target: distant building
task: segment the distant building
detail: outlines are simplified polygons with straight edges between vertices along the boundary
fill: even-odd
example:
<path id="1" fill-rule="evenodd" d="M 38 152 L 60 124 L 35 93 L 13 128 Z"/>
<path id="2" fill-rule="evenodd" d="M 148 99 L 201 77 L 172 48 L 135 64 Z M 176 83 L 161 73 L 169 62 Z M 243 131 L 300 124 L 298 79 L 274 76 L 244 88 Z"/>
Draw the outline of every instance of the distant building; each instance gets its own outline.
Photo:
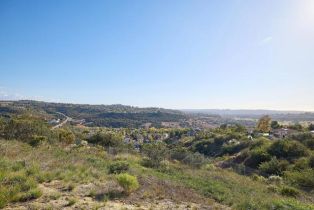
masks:
<path id="1" fill-rule="evenodd" d="M 297 131 L 291 129 L 285 128 L 280 128 L 278 129 L 273 129 L 272 132 L 273 136 L 277 138 L 285 138 L 290 135 L 297 132 Z"/>
<path id="2" fill-rule="evenodd" d="M 60 119 L 53 119 L 48 122 L 50 125 L 55 125 L 59 123 L 60 123 Z"/>

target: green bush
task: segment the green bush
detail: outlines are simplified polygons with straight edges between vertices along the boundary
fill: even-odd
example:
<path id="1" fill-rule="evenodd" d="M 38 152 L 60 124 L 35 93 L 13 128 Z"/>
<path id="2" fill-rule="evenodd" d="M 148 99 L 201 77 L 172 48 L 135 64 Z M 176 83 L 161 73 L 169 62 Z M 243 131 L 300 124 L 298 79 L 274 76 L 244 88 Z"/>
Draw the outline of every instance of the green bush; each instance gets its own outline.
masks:
<path id="1" fill-rule="evenodd" d="M 48 127 L 47 123 L 40 119 L 40 118 L 32 116 L 33 115 L 21 115 L 19 116 L 13 117 L 5 126 L 3 129 L 4 136 L 8 139 L 17 139 L 26 142 L 30 141 L 33 137 L 34 135 L 43 136 L 48 136 L 52 133 Z"/>
<path id="2" fill-rule="evenodd" d="M 108 168 L 110 174 L 118 174 L 123 173 L 127 171 L 128 171 L 129 167 L 129 163 L 128 163 L 124 161 L 117 161 L 119 162 L 115 162 L 109 165 Z"/>
<path id="3" fill-rule="evenodd" d="M 280 189 L 280 193 L 285 196 L 293 197 L 297 197 L 299 195 L 299 191 L 297 189 L 290 187 L 283 187 Z"/>
<path id="4" fill-rule="evenodd" d="M 306 156 L 308 152 L 305 146 L 299 142 L 290 140 L 280 140 L 276 141 L 269 147 L 268 152 L 270 154 L 277 157 L 277 158 L 294 159 L 301 157 Z"/>
<path id="5" fill-rule="evenodd" d="M 309 163 L 308 161 L 309 167 L 314 168 L 314 155 L 311 155 L 309 158 Z"/>
<path id="6" fill-rule="evenodd" d="M 293 169 L 296 170 L 303 170 L 309 168 L 309 162 L 308 158 L 303 158 L 305 157 L 301 158 L 296 161 L 295 162 Z"/>
<path id="7" fill-rule="evenodd" d="M 197 153 L 203 154 L 207 156 L 213 157 L 217 156 L 221 156 L 223 153 L 223 146 L 225 142 L 233 138 L 231 137 L 233 136 L 227 136 L 223 135 L 225 136 L 217 136 L 214 138 L 206 139 L 195 142 L 192 147 L 194 152 L 199 152 Z"/>
<path id="8" fill-rule="evenodd" d="M 206 163 L 206 157 L 205 159 L 204 155 L 201 154 L 197 152 L 196 153 L 192 153 L 188 154 L 184 160 L 182 160 L 182 162 L 196 168 L 199 168 Z"/>
<path id="9" fill-rule="evenodd" d="M 75 140 L 75 136 L 71 130 L 67 129 L 60 129 L 59 131 L 58 129 L 58 134 L 59 140 L 61 143 L 66 145 L 73 144 Z"/>
<path id="10" fill-rule="evenodd" d="M 186 148 L 182 147 L 177 147 L 173 149 L 170 152 L 170 157 L 172 160 L 176 160 L 181 161 L 185 159 L 189 154 L 190 153 Z"/>
<path id="11" fill-rule="evenodd" d="M 98 144 L 104 147 L 117 147 L 121 145 L 123 140 L 122 136 L 116 133 L 112 132 L 108 132 L 100 131 L 102 132 L 98 132 L 89 139 L 88 138 L 88 142 L 94 144 Z"/>
<path id="12" fill-rule="evenodd" d="M 304 142 L 304 143 L 309 149 L 314 150 L 314 139 L 309 139 Z"/>
<path id="13" fill-rule="evenodd" d="M 254 168 L 258 168 L 258 166 L 263 162 L 268 161 L 272 158 L 271 157 L 267 152 L 267 149 L 263 147 L 259 147 L 261 148 L 257 148 L 249 152 L 249 157 L 245 160 L 244 164 L 247 166 Z"/>
<path id="14" fill-rule="evenodd" d="M 308 170 L 296 171 L 289 171 L 285 173 L 285 176 L 289 181 L 291 183 L 302 188 L 309 189 L 313 189 L 314 187 L 314 169 L 306 169 Z"/>
<path id="15" fill-rule="evenodd" d="M 129 194 L 134 191 L 138 189 L 139 188 L 139 184 L 137 178 L 134 176 L 130 175 L 126 173 L 123 173 L 118 175 L 117 174 L 116 178 L 120 186 L 124 189 L 125 193 Z"/>
<path id="16" fill-rule="evenodd" d="M 225 144 L 223 145 L 222 150 L 222 154 L 234 154 L 240 152 L 240 151 L 248 146 L 248 143 L 246 142 L 238 142 L 240 143 Z"/>
<path id="17" fill-rule="evenodd" d="M 161 162 L 166 159 L 167 149 L 164 143 L 157 143 L 155 144 L 144 144 L 142 148 L 142 153 L 143 153 L 148 157 L 145 159 L 143 159 L 143 165 L 146 166 L 157 168 L 159 167 Z"/>
<path id="18" fill-rule="evenodd" d="M 270 160 L 270 161 L 260 164 L 259 169 L 262 174 L 269 175 L 279 175 L 279 176 L 283 174 L 283 173 L 286 169 L 289 164 L 287 161 L 283 160 L 279 160 L 275 157 Z"/>
<path id="19" fill-rule="evenodd" d="M 35 177 L 28 175 L 23 165 L 12 163 L 1 162 L 0 167 L 0 208 L 4 207 L 7 204 L 11 202 L 23 202 L 40 197 L 42 193 L 37 187 L 37 183 Z"/>
<path id="20" fill-rule="evenodd" d="M 47 141 L 47 137 L 45 136 L 40 136 L 34 135 L 30 142 L 29 143 L 31 146 L 35 147 L 44 142 Z"/>

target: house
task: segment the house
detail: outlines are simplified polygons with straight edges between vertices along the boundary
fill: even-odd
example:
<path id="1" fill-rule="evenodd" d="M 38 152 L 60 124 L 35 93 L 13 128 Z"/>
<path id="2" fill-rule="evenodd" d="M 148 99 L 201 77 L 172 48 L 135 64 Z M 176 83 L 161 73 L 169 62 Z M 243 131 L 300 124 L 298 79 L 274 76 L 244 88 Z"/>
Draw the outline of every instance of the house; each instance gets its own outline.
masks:
<path id="1" fill-rule="evenodd" d="M 277 129 L 273 129 L 272 131 L 272 135 L 273 133 L 274 137 L 279 138 L 285 138 L 290 135 L 296 132 L 298 131 L 296 131 L 291 129 L 285 128 L 281 128 Z"/>
<path id="2" fill-rule="evenodd" d="M 60 119 L 53 119 L 48 122 L 50 125 L 55 125 L 60 123 Z"/>

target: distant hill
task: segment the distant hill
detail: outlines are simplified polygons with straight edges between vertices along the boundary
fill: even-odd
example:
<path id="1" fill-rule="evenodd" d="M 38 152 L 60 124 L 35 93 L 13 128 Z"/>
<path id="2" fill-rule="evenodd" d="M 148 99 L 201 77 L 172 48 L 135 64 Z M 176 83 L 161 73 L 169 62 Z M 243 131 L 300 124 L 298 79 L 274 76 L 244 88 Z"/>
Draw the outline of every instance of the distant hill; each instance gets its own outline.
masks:
<path id="1" fill-rule="evenodd" d="M 100 105 L 78 104 L 56 103 L 52 103 L 27 100 L 22 100 L 18 101 L 0 101 L 0 115 L 6 115 L 28 111 L 39 112 L 43 113 L 44 112 L 51 115 L 55 115 L 58 111 L 72 118 L 79 119 L 84 119 L 92 125 L 96 126 L 117 127 L 138 127 L 146 123 L 152 123 L 152 126 L 159 127 L 162 122 L 177 122 L 186 118 L 186 116 L 182 111 L 158 108 L 142 108 L 117 104 L 115 105 Z"/>
<path id="2" fill-rule="evenodd" d="M 314 113 L 312 112 L 298 111 L 288 111 L 266 110 L 247 110 L 243 109 L 243 110 L 221 109 L 187 109 L 183 110 L 180 110 L 188 114 L 194 114 L 215 115 L 219 115 L 226 118 L 248 118 L 257 119 L 264 115 L 270 115 L 273 119 L 277 120 L 298 121 L 313 121 L 314 119 Z"/>

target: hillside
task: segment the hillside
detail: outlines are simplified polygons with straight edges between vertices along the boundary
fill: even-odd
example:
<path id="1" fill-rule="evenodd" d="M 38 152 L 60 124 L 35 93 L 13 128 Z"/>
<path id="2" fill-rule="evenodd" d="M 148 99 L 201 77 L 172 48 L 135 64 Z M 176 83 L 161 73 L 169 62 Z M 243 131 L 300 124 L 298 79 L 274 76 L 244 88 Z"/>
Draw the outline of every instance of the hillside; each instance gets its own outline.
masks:
<path id="1" fill-rule="evenodd" d="M 239 118 L 248 119 L 248 118 L 256 120 L 257 119 L 264 115 L 268 115 L 272 117 L 274 120 L 287 121 L 297 122 L 300 121 L 314 121 L 314 113 L 312 112 L 300 111 L 289 111 L 267 110 L 249 110 L 244 109 L 240 110 L 233 109 L 235 110 L 229 109 L 186 109 L 181 111 L 188 114 L 194 114 L 215 115 L 219 115 L 225 118 Z"/>
<path id="2" fill-rule="evenodd" d="M 0 102 L 0 115 L 6 115 L 16 113 L 30 112 L 43 113 L 52 116 L 58 117 L 57 112 L 60 112 L 72 118 L 80 120 L 84 119 L 89 126 L 102 126 L 119 128 L 117 127 L 139 127 L 146 123 L 151 123 L 152 126 L 156 127 L 160 127 L 162 122 L 179 122 L 187 118 L 185 114 L 181 111 L 158 108 L 143 108 L 121 105 L 99 105 L 77 104 L 53 103 L 22 100 L 24 101 L 4 101 Z"/>
<path id="3" fill-rule="evenodd" d="M 204 129 L 182 128 L 150 128 L 142 129 L 98 127 L 84 127 L 67 124 L 60 128 L 53 129 L 47 124 L 46 117 L 42 112 L 34 112 L 16 113 L 0 119 L 0 208 L 9 209 L 118 209 L 233 209 L 245 210 L 250 209 L 280 210 L 285 209 L 309 210 L 314 209 L 314 135 L 311 131 L 313 127 L 303 127 L 299 128 L 286 137 L 264 137 L 257 131 L 248 139 L 246 128 L 240 125 L 222 125 L 217 128 Z"/>

